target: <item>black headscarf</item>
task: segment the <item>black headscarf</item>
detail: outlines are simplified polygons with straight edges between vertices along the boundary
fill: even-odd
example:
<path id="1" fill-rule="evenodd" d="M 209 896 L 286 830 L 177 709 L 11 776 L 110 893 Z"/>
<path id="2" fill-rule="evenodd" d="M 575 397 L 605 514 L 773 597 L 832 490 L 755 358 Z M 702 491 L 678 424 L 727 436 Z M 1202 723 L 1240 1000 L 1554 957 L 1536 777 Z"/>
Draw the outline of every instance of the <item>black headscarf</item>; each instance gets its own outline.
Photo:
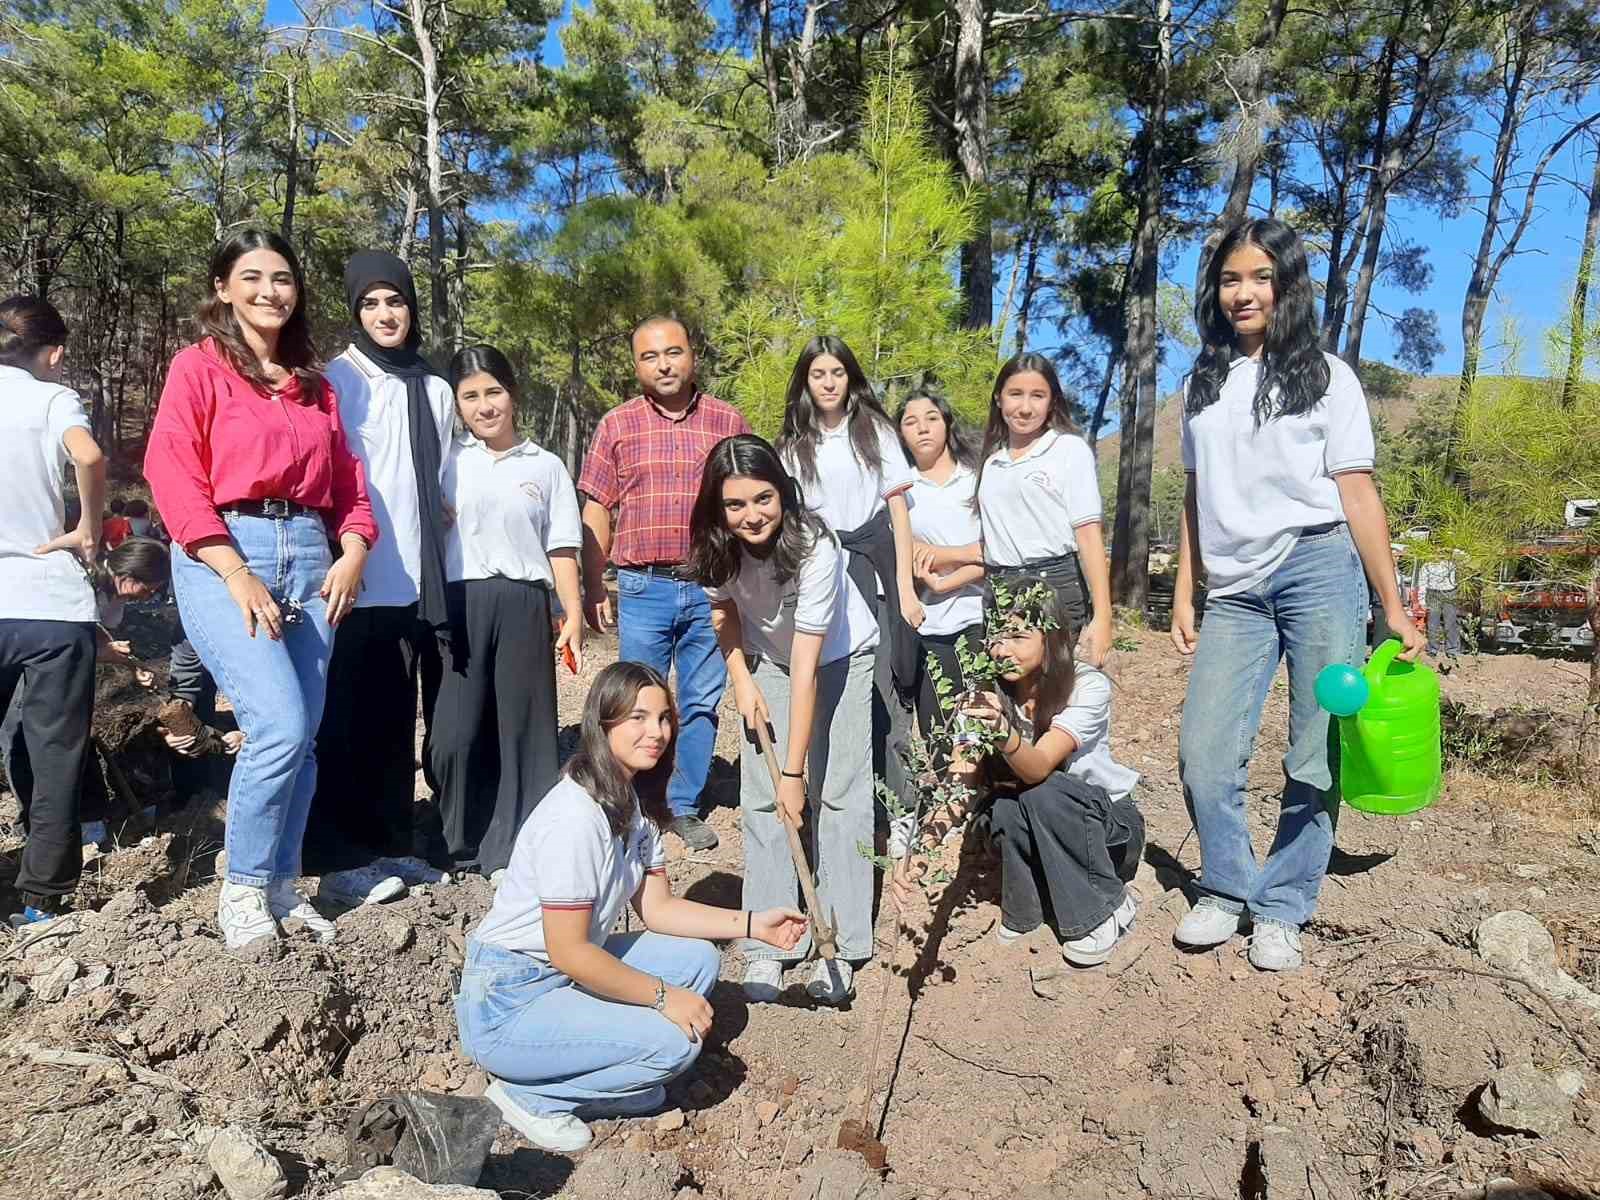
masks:
<path id="1" fill-rule="evenodd" d="M 362 250 L 353 255 L 346 267 L 345 286 L 354 325 L 354 346 L 386 373 L 404 381 L 407 397 L 407 413 L 413 466 L 419 502 L 421 583 L 419 590 L 419 620 L 441 632 L 447 625 L 445 585 L 443 507 L 440 486 L 440 437 L 427 394 L 427 378 L 441 375 L 421 354 L 420 316 L 414 281 L 409 268 L 398 257 L 380 250 Z M 380 347 L 361 324 L 360 304 L 367 291 L 383 284 L 400 293 L 411 311 L 410 325 L 404 345 L 393 348 Z"/>

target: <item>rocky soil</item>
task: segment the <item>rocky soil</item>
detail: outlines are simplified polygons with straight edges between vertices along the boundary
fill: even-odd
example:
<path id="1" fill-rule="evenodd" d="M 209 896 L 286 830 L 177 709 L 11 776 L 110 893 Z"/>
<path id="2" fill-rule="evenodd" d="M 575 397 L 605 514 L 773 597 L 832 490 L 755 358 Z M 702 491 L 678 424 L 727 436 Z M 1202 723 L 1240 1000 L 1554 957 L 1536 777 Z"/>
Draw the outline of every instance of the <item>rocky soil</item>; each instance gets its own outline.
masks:
<path id="1" fill-rule="evenodd" d="M 1176 732 L 1187 672 L 1159 634 L 1129 629 L 1116 660 L 1115 751 L 1144 774 L 1139 796 L 1149 827 L 1137 930 L 1103 970 L 1067 969 L 1046 930 L 1006 949 L 995 943 L 997 868 L 974 847 L 961 847 L 952 880 L 933 889 L 888 969 L 894 921 L 879 917 L 880 961 L 857 974 L 858 998 L 845 1012 L 813 1008 L 795 982 L 780 1005 L 747 1007 L 732 981 L 717 989 L 715 1027 L 697 1071 L 674 1087 L 664 1116 L 598 1125 L 596 1146 L 575 1159 L 541 1153 L 503 1127 L 477 1188 L 431 1190 L 389 1170 L 338 1183 L 349 1162 L 345 1122 L 371 1099 L 405 1089 L 473 1096 L 487 1081 L 457 1048 L 451 1000 L 465 935 L 491 899 L 482 881 L 417 889 L 394 903 L 339 913 L 337 942 L 321 946 L 299 931 L 262 954 L 227 955 L 213 930 L 222 803 L 207 790 L 179 805 L 127 681 L 102 686 L 102 706 L 132 731 L 110 748 L 138 802 L 160 803 L 153 822 L 113 820 L 114 840 L 89 855 L 77 913 L 0 946 L 0 1200 L 148 1200 L 289 1195 L 365 1200 L 458 1195 L 831 1200 L 1086 1200 L 1090 1197 L 1354 1198 L 1600 1194 L 1600 786 L 1562 757 L 1582 696 L 1582 667 L 1558 661 L 1504 655 L 1473 660 L 1446 679 L 1456 756 L 1440 803 L 1408 819 L 1341 812 L 1337 848 L 1301 973 L 1274 977 L 1252 971 L 1238 946 L 1184 955 L 1170 941 L 1199 859 L 1176 778 Z M 736 905 L 742 860 L 734 769 L 723 760 L 714 779 L 719 849 L 670 862 L 676 890 Z M 1252 780 L 1252 828 L 1266 847 L 1287 713 L 1282 680 L 1273 689 Z M 865 1112 L 888 1151 L 883 1173 L 834 1145 L 840 1122 Z M 562 674 L 562 722 L 574 722 L 586 682 L 615 647 L 591 643 L 593 661 L 577 680 Z M 16 850 L 15 805 L 0 799 L 0 850 Z M 14 853 L 0 859 L 0 905 L 10 910 Z M 885 1035 L 875 1074 L 867 1078 L 881 1005 Z M 732 710 L 724 715 L 720 754 L 735 753 Z M 736 981 L 743 964 L 729 951 L 723 978 Z"/>

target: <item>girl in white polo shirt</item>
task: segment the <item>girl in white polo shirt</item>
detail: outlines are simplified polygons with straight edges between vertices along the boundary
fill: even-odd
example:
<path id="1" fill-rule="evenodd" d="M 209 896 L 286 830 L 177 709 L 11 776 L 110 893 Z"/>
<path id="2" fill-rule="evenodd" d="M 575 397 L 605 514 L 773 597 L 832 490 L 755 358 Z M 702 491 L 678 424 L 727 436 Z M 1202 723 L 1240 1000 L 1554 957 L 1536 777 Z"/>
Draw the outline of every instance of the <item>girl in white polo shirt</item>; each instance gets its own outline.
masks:
<path id="1" fill-rule="evenodd" d="M 664 1106 L 666 1084 L 693 1066 L 714 1018 L 708 998 L 719 976 L 719 952 L 708 939 L 744 938 L 782 950 L 795 946 L 806 924 L 794 910 L 731 911 L 672 896 L 660 832 L 670 817 L 665 791 L 673 769 L 677 717 L 665 679 L 645 664 L 618 661 L 600 671 L 585 702 L 579 750 L 517 836 L 510 866 L 489 913 L 468 938 L 456 1009 L 463 1049 L 494 1077 L 485 1094 L 511 1126 L 540 1148 L 569 1153 L 582 1150 L 592 1139 L 583 1117 L 644 1115 Z M 618 917 L 630 902 L 644 930 L 616 933 Z"/>
<path id="2" fill-rule="evenodd" d="M 1078 657 L 1097 667 L 1103 664 L 1113 639 L 1109 569 L 1101 526 L 1101 503 L 1093 452 L 1078 434 L 1054 366 L 1042 355 L 1023 351 L 1003 365 L 996 378 L 978 468 L 977 507 L 982 529 L 982 543 L 934 551 L 930 559 L 940 570 L 984 562 L 992 578 L 1042 577 L 1056 590 L 1077 646 Z"/>
<path id="3" fill-rule="evenodd" d="M 788 907 L 797 902 L 798 884 L 778 804 L 798 821 L 804 812 L 809 787 L 814 809 L 816 883 L 820 902 L 837 922 L 837 960 L 819 960 L 806 990 L 821 1003 L 841 1004 L 852 992 L 853 964 L 873 956 L 873 869 L 856 848 L 874 841 L 871 701 L 877 629 L 871 608 L 848 574 L 845 557 L 833 532 L 802 504 L 798 487 L 768 443 L 751 434 L 719 442 L 708 458 L 691 519 L 691 565 L 712 603 L 712 617 L 747 737 L 742 751 L 740 796 L 746 852 L 745 908 Z M 780 992 L 783 962 L 805 958 L 809 945 L 788 952 L 747 942 L 744 987 L 751 1000 L 774 1001 Z M 783 776 L 776 793 L 754 729 L 770 729 Z"/>
<path id="4" fill-rule="evenodd" d="M 1299 928 L 1312 916 L 1332 845 L 1336 777 L 1328 753 L 1329 715 L 1315 702 L 1314 679 L 1328 664 L 1360 662 L 1370 583 L 1409 662 L 1425 645 L 1397 595 L 1385 510 L 1372 480 L 1374 442 L 1366 401 L 1354 371 L 1319 347 L 1306 251 L 1296 232 L 1278 220 L 1245 221 L 1226 233 L 1209 259 L 1195 307 L 1203 347 L 1185 384 L 1181 450 L 1188 475 L 1171 633 L 1179 652 L 1194 656 L 1180 734 L 1180 774 L 1202 852 L 1201 899 L 1175 931 L 1180 945 L 1203 948 L 1225 942 L 1253 916 L 1249 961 L 1260 970 L 1294 969 L 1302 962 Z M 1256 863 L 1245 811 L 1249 752 L 1278 663 L 1287 657 L 1290 726 L 1277 831 L 1265 862 Z M 1208 577 L 1204 629 L 1198 633 L 1193 589 L 1202 563 Z"/>
<path id="5" fill-rule="evenodd" d="M 560 655 L 577 671 L 582 638 L 578 553 L 583 542 L 575 486 L 562 460 L 517 433 L 515 422 L 517 383 L 510 362 L 494 347 L 476 346 L 459 351 L 450 365 L 450 378 L 468 435 L 455 441 L 445 463 L 442 489 L 452 519 L 444 548 L 451 631 L 430 748 L 446 845 L 452 866 L 490 876 L 507 865 L 519 827 L 558 775 L 555 664 Z M 563 619 L 559 635 L 552 640 L 551 586 L 561 602 Z"/>

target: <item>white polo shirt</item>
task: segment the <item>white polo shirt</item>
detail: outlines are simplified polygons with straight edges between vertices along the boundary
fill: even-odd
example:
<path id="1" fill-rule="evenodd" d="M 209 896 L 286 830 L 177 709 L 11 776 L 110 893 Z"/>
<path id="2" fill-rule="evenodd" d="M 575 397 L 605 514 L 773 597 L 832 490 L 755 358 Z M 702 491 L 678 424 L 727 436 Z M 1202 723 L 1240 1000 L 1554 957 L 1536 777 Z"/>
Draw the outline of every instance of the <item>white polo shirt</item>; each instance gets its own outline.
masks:
<path id="1" fill-rule="evenodd" d="M 797 461 L 791 452 L 783 455 L 784 466 L 799 481 L 807 506 L 823 518 L 832 529 L 847 533 L 859 528 L 884 508 L 889 497 L 910 487 L 917 474 L 907 461 L 897 433 L 882 422 L 876 425 L 881 465 L 877 471 L 860 461 L 849 435 L 849 423 L 843 420 L 831 430 L 822 430 L 816 448 L 816 479 L 808 481 L 799 473 Z"/>
<path id="2" fill-rule="evenodd" d="M 973 544 L 981 540 L 981 524 L 971 504 L 976 485 L 976 475 L 971 469 L 958 465 L 943 484 L 936 483 L 918 472 L 909 495 L 911 503 L 910 518 L 912 533 L 917 540 L 936 546 L 960 546 Z M 947 636 L 959 633 L 983 621 L 983 588 L 974 582 L 952 592 L 936 593 L 919 586 L 919 595 L 924 604 L 925 618 L 919 632 L 926 635 Z"/>
<path id="3" fill-rule="evenodd" d="M 403 606 L 418 602 L 420 592 L 421 518 L 412 454 L 405 381 L 387 373 L 352 345 L 326 366 L 325 375 L 335 389 L 349 447 L 363 465 L 373 513 L 381 535 L 367 557 L 356 607 Z M 445 380 L 431 376 L 426 382 L 429 404 L 439 434 L 441 466 L 453 440 L 455 411 L 452 391 Z"/>
<path id="4" fill-rule="evenodd" d="M 1074 685 L 1066 706 L 1051 719 L 1052 726 L 1070 734 L 1078 741 L 1079 749 L 1060 767 L 1068 774 L 1103 788 L 1113 800 L 1123 799 L 1132 792 L 1140 777 L 1138 773 L 1113 759 L 1110 747 L 1111 682 L 1103 673 L 1079 662 L 1075 668 Z"/>
<path id="5" fill-rule="evenodd" d="M 442 485 L 444 501 L 456 513 L 446 538 L 446 578 L 451 582 L 498 577 L 554 585 L 549 553 L 554 550 L 582 548 L 582 530 L 575 487 L 562 459 L 526 439 L 499 456 L 471 435 L 453 442 L 445 463 Z"/>
<path id="6" fill-rule="evenodd" d="M 1102 509 L 1094 457 L 1086 442 L 1078 436 L 1047 430 L 1016 460 L 1004 445 L 984 463 L 979 495 L 985 561 L 993 565 L 1015 567 L 1035 560 L 1054 558 L 1077 549 L 1075 527 L 1099 520 Z"/>
<path id="7" fill-rule="evenodd" d="M 92 623 L 96 620 L 95 596 L 77 556 L 65 549 L 42 556 L 34 554 L 35 548 L 64 534 L 64 472 L 70 458 L 63 440 L 69 428 L 91 428 L 78 393 L 60 384 L 37 380 L 29 371 L 0 364 L 0 443 L 6 455 L 5 470 L 0 472 L 0 619 L 45 620 Z"/>
<path id="8" fill-rule="evenodd" d="M 565 775 L 542 798 L 519 830 L 506 872 L 489 911 L 472 935 L 479 940 L 549 962 L 542 917 L 548 910 L 589 910 L 589 941 L 602 945 L 625 905 L 638 890 L 647 874 L 665 874 L 665 857 L 658 829 L 636 809 L 633 824 L 624 837 L 613 836 L 605 812 L 583 787 Z"/>
<path id="9" fill-rule="evenodd" d="M 1335 475 L 1343 472 L 1371 470 L 1374 464 L 1374 442 L 1367 403 L 1357 375 L 1341 359 L 1325 354 L 1331 372 L 1329 388 L 1316 408 L 1300 416 L 1276 416 L 1256 426 L 1253 403 L 1260 361 L 1244 357 L 1235 358 L 1217 400 L 1196 415 L 1182 417 L 1181 444 L 1184 467 L 1194 475 L 1201 557 L 1206 569 L 1209 594 L 1218 597 L 1243 591 L 1270 575 L 1290 554 L 1303 529 L 1345 520 Z"/>
<path id="10" fill-rule="evenodd" d="M 793 641 L 796 632 L 824 634 L 819 665 L 825 665 L 878 645 L 878 628 L 873 612 L 847 573 L 847 557 L 832 532 L 814 543 L 795 576 L 780 586 L 771 564 L 742 553 L 739 572 L 724 587 L 704 589 L 712 603 L 730 600 L 737 606 L 746 653 L 767 657 L 786 669 L 791 661 Z"/>

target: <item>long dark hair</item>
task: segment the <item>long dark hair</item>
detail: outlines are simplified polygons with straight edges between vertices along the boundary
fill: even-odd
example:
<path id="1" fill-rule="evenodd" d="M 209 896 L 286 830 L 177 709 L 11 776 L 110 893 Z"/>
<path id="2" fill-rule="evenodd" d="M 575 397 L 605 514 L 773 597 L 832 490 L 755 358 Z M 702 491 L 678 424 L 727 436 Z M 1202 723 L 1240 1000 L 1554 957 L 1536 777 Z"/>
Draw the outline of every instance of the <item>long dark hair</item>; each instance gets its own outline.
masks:
<path id="1" fill-rule="evenodd" d="M 1044 585 L 1050 597 L 1045 610 L 1055 627 L 1043 632 L 1044 652 L 1034 687 L 1033 700 L 1033 740 L 1037 741 L 1047 732 L 1055 716 L 1068 705 L 1076 680 L 1074 645 L 1077 632 L 1054 589 L 1040 576 L 1024 577 L 1006 581 L 1013 594 L 1019 594 L 1033 587 Z M 1020 710 L 1015 693 L 1017 684 L 1002 678 L 999 682 L 1013 706 L 1013 715 Z"/>
<path id="2" fill-rule="evenodd" d="M 728 528 L 723 505 L 723 485 L 731 478 L 753 478 L 771 485 L 781 497 L 782 522 L 772 539 L 770 559 L 780 584 L 793 578 L 817 539 L 831 536 L 825 524 L 806 508 L 798 482 L 787 472 L 773 447 L 758 435 L 744 434 L 722 439 L 708 455 L 690 521 L 690 573 L 705 586 L 722 587 L 738 573 L 745 544 Z"/>
<path id="3" fill-rule="evenodd" d="M 520 398 L 518 381 L 512 364 L 500 350 L 487 344 L 479 344 L 464 348 L 456 353 L 449 364 L 448 379 L 453 395 L 463 379 L 478 373 L 487 373 L 496 379 L 507 391 L 515 409 Z"/>
<path id="4" fill-rule="evenodd" d="M 165 588 L 170 580 L 170 555 L 165 545 L 157 539 L 146 537 L 127 537 L 91 570 L 92 582 L 97 591 L 109 595 L 115 593 L 115 576 L 126 576 L 155 589 Z"/>
<path id="5" fill-rule="evenodd" d="M 275 232 L 249 228 L 236 233 L 215 250 L 208 269 L 209 293 L 197 308 L 196 319 L 203 336 L 210 337 L 237 373 L 263 391 L 270 392 L 274 386 L 266 377 L 248 345 L 231 306 L 220 299 L 215 292 L 216 280 L 226 281 L 239 258 L 255 250 L 269 250 L 283 257 L 289 266 L 296 286 L 296 307 L 278 336 L 277 360 L 292 372 L 309 398 L 321 391 L 322 377 L 306 314 L 308 300 L 304 271 L 291 245 Z"/>
<path id="6" fill-rule="evenodd" d="M 1220 276 L 1227 258 L 1243 244 L 1255 245 L 1273 261 L 1274 309 L 1267 328 L 1253 405 L 1256 425 L 1274 417 L 1303 415 L 1318 406 L 1329 386 L 1332 372 L 1320 346 L 1315 319 L 1315 297 L 1304 244 L 1293 228 L 1278 219 L 1264 218 L 1242 222 L 1228 230 L 1211 253 L 1195 299 L 1195 319 L 1202 346 L 1188 379 L 1185 413 L 1193 417 L 1218 399 L 1236 350 L 1234 329 L 1220 303 Z"/>
<path id="7" fill-rule="evenodd" d="M 983 470 L 991 456 L 1006 442 L 1008 431 L 1001 405 L 1001 398 L 1005 385 L 1017 374 L 1028 372 L 1038 373 L 1044 378 L 1050 393 L 1050 405 L 1047 421 L 1048 428 L 1063 434 L 1077 434 L 1078 430 L 1058 374 L 1049 359 L 1035 352 L 1023 351 L 1015 355 L 1000 368 L 993 387 L 990 408 L 979 457 L 977 481 L 972 502 L 974 512 L 978 510 L 978 495 Z"/>
<path id="8" fill-rule="evenodd" d="M 777 442 L 778 453 L 793 458 L 802 482 L 809 486 L 817 483 L 816 451 L 821 432 L 814 401 L 809 390 L 809 368 L 818 357 L 828 355 L 838 359 L 845 369 L 847 382 L 844 418 L 856 457 L 862 465 L 881 473 L 883 466 L 878 437 L 878 427 L 893 429 L 893 424 L 875 394 L 859 362 L 845 343 L 834 335 L 820 335 L 807 342 L 795 364 L 786 394 L 784 420 Z"/>
<path id="9" fill-rule="evenodd" d="M 67 327 L 59 311 L 45 299 L 18 293 L 0 302 L 0 364 L 31 371 L 40 352 L 46 349 L 65 344 L 67 337 Z"/>
<path id="10" fill-rule="evenodd" d="M 593 682 L 582 712 L 579 747 L 564 768 L 564 773 L 586 791 L 605 812 L 612 835 L 622 837 L 633 827 L 635 796 L 642 814 L 660 829 L 669 824 L 671 816 L 666 797 L 667 786 L 673 773 L 679 720 L 672 693 L 662 675 L 646 664 L 621 660 L 605 667 Z M 661 688 L 667 697 L 672 725 L 672 739 L 655 766 L 630 779 L 611 751 L 608 732 L 630 716 L 640 692 L 649 687 Z"/>
<path id="11" fill-rule="evenodd" d="M 894 414 L 894 420 L 897 431 L 910 403 L 919 400 L 927 401 L 940 413 L 946 428 L 946 447 L 952 458 L 958 465 L 970 468 L 974 465 L 975 453 L 967 431 L 955 415 L 946 397 L 937 389 L 924 386 L 909 393 L 898 406 Z M 902 433 L 900 440 L 901 447 L 908 463 L 915 466 L 915 458 Z"/>

